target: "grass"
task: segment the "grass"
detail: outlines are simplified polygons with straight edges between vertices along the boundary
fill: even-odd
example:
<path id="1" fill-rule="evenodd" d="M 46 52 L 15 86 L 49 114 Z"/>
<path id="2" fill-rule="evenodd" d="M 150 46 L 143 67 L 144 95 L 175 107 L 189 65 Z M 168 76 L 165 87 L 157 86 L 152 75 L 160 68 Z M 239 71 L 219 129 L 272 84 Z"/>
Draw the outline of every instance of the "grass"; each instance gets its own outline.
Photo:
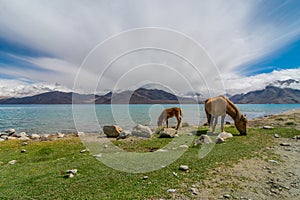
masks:
<path id="1" fill-rule="evenodd" d="M 300 131 L 286 128 L 276 128 L 271 130 L 259 129 L 248 129 L 248 136 L 237 136 L 239 135 L 234 127 L 226 127 L 226 131 L 232 133 L 236 136 L 222 144 L 215 145 L 211 152 L 205 157 L 200 160 L 198 156 L 201 145 L 196 147 L 190 146 L 188 149 L 178 160 L 162 169 L 146 173 L 128 173 L 114 170 L 101 163 L 88 153 L 79 153 L 84 147 L 79 138 L 74 138 L 62 140 L 42 142 L 31 142 L 26 146 L 22 146 L 20 141 L 7 141 L 0 143 L 0 182 L 0 199 L 116 199 L 142 199 L 171 198 L 172 196 L 165 191 L 171 188 L 176 189 L 178 193 L 188 198 L 194 198 L 187 189 L 192 185 L 210 178 L 209 170 L 221 166 L 231 166 L 240 160 L 258 156 L 268 146 L 274 145 L 274 134 L 278 134 L 282 137 L 292 137 L 295 135 L 300 135 Z M 153 151 L 164 146 L 172 141 L 171 139 L 154 137 L 151 139 L 128 142 L 120 140 L 113 143 L 128 151 L 149 152 Z M 78 174 L 73 178 L 64 179 L 62 173 L 68 169 L 74 168 L 78 169 Z M 190 170 L 186 172 L 179 171 L 179 166 L 183 164 L 189 166 Z M 206 129 L 202 127 L 198 130 L 197 135 L 205 133 Z M 16 164 L 12 165 L 6 164 L 11 160 L 17 160 Z M 21 153 L 21 149 L 26 149 L 26 153 Z M 173 172 L 177 173 L 178 177 L 173 176 Z M 143 180 L 143 176 L 148 176 L 148 179 Z"/>

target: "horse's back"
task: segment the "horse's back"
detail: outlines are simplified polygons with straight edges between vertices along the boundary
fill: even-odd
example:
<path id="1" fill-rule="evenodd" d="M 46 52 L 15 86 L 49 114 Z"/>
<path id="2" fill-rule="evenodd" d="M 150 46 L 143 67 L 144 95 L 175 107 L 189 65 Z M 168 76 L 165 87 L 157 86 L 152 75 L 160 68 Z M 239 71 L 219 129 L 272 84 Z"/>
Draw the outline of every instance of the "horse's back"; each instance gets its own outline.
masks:
<path id="1" fill-rule="evenodd" d="M 224 96 L 216 96 L 218 97 L 213 97 L 206 100 L 205 103 L 205 108 L 206 112 L 207 112 L 212 115 L 217 116 L 221 116 L 226 115 L 226 109 L 227 103 L 226 96 L 224 99 Z"/>

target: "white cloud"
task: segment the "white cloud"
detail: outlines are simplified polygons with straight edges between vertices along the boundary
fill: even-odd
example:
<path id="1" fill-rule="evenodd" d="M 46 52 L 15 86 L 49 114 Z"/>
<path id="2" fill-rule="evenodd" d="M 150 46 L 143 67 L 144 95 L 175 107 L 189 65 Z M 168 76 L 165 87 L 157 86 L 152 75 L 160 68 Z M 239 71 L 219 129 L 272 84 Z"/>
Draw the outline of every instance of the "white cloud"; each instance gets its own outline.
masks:
<path id="1" fill-rule="evenodd" d="M 293 79 L 297 81 L 300 81 L 299 76 L 300 78 L 300 67 L 296 69 L 276 70 L 270 73 L 266 73 L 253 76 L 246 77 L 242 77 L 237 75 L 233 77 L 229 74 L 223 74 L 222 76 L 224 83 L 226 92 L 230 94 L 245 93 L 251 91 L 263 89 L 268 85 L 272 83 L 277 80 L 284 81 L 289 79 Z M 292 88 L 296 89 L 300 89 L 300 83 L 289 86 Z"/>
<path id="2" fill-rule="evenodd" d="M 6 1 L 1 0 L 0 5 L 0 37 L 46 53 L 50 57 L 16 57 L 41 68 L 39 69 L 21 68 L 15 65 L 5 67 L 1 69 L 1 74 L 13 76 L 18 79 L 25 78 L 35 82 L 50 84 L 58 82 L 69 88 L 73 87 L 77 71 L 84 59 L 95 46 L 109 37 L 129 29 L 145 27 L 159 27 L 171 29 L 181 32 L 192 38 L 205 48 L 206 52 L 211 58 L 218 68 L 223 78 L 227 90 L 234 88 L 244 91 L 254 88 L 262 87 L 264 81 L 271 78 L 278 79 L 275 73 L 259 75 L 252 77 L 241 77 L 237 72 L 242 71 L 239 67 L 262 58 L 279 49 L 296 38 L 300 32 L 300 13 L 296 10 L 291 9 L 293 2 L 276 2 L 227 0 L 229 1 L 216 0 L 198 1 L 194 0 L 186 1 L 161 1 L 157 0 L 131 1 L 55 1 L 25 1 L 12 0 Z M 204 84 L 212 85 L 216 78 L 216 72 L 214 68 L 197 65 L 202 74 L 201 81 L 193 68 L 184 64 L 182 60 L 175 65 L 174 58 L 165 59 L 154 52 L 148 54 L 148 59 L 137 55 L 133 59 L 142 59 L 136 62 L 128 59 L 122 64 L 113 67 L 114 71 L 105 75 L 106 82 L 100 86 L 103 90 L 112 89 L 120 74 L 127 72 L 138 64 L 156 63 L 170 66 L 179 71 L 188 78 L 195 89 L 199 91 L 208 87 Z M 99 59 L 95 59 L 93 68 L 83 69 L 81 85 L 76 88 L 86 92 L 91 92 L 91 85 L 95 85 L 105 65 L 99 65 Z M 165 42 L 189 55 L 191 60 L 199 55 L 186 45 L 171 37 L 166 41 L 159 41 L 159 37 L 152 40 L 158 39 L 158 45 Z M 146 70 L 139 73 L 140 79 L 156 82 L 148 77 L 158 77 L 163 75 L 160 70 L 150 72 Z M 168 86 L 183 93 L 187 90 L 182 82 L 170 81 Z M 121 45 L 102 52 L 99 56 L 108 57 L 122 48 Z M 135 78 L 129 78 L 130 82 L 125 80 L 115 89 L 127 89 Z M 234 77 L 244 80 L 242 85 L 234 84 Z M 122 45 L 126 48 L 126 41 L 122 41 Z M 174 76 L 169 76 L 170 79 L 175 80 Z M 222 88 L 217 88 L 218 93 Z"/>

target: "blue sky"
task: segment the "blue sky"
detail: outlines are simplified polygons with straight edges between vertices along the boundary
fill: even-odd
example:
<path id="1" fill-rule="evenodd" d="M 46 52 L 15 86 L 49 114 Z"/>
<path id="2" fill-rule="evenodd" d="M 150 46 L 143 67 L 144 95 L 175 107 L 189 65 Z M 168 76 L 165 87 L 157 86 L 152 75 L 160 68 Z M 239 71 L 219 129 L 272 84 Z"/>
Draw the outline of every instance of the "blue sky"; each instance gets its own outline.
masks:
<path id="1" fill-rule="evenodd" d="M 26 0 L 22 1 L 14 0 L 0 0 L 0 96 L 24 96 L 52 90 L 87 92 L 101 92 L 114 89 L 119 90 L 131 88 L 138 85 L 153 83 L 163 84 L 180 94 L 184 94 L 193 90 L 204 94 L 208 84 L 217 88 L 221 85 L 227 93 L 238 93 L 263 88 L 272 81 L 290 79 L 300 79 L 300 2 L 296 0 L 247 0 L 243 1 L 237 0 L 169 1 L 149 0 L 105 1 L 79 1 L 56 0 L 50 1 Z M 165 49 L 179 49 L 177 53 L 193 59 L 198 56 L 194 61 L 197 69 L 187 65 L 184 61 L 157 51 L 147 51 L 128 54 L 127 59 L 122 58 L 101 75 L 105 67 L 99 63 L 125 47 L 129 47 L 128 41 L 135 44 L 134 37 L 127 41 L 125 35 L 128 30 L 154 27 L 158 29 L 169 30 L 170 38 L 158 35 L 145 34 L 154 46 L 164 44 Z M 109 46 L 101 53 L 100 49 L 107 44 L 112 44 L 113 39 L 121 40 L 113 49 Z M 99 47 L 98 60 L 91 61 L 87 60 L 91 54 L 97 52 Z M 185 83 L 173 80 L 179 78 L 175 76 L 180 76 Z M 193 50 L 193 42 L 198 44 L 199 48 Z M 154 78 L 163 75 L 164 81 Z M 76 80 L 82 80 L 76 87 Z M 139 66 L 148 66 L 144 70 Z M 180 43 L 182 36 L 186 39 Z M 138 36 L 136 45 L 140 43 Z M 88 67 L 83 65 L 89 63 Z"/>

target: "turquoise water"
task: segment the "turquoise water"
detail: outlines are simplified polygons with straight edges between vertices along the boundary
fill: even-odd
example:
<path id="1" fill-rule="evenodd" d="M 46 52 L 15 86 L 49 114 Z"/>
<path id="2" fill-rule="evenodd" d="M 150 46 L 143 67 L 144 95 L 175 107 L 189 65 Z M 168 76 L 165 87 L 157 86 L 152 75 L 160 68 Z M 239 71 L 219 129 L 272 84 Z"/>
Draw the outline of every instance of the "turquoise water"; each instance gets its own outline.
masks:
<path id="1" fill-rule="evenodd" d="M 157 118 L 163 109 L 164 108 L 176 106 L 177 105 L 152 105 L 146 104 L 144 105 L 61 105 L 0 105 L 0 131 L 3 131 L 9 128 L 13 128 L 19 131 L 25 131 L 28 133 L 48 133 L 81 131 L 88 132 L 100 132 L 103 125 L 115 124 L 119 124 L 122 128 L 130 130 L 136 123 L 155 126 Z M 241 112 L 247 114 L 248 119 L 279 113 L 289 110 L 296 109 L 300 109 L 300 104 L 239 104 L 237 105 Z M 203 105 L 192 105 L 180 105 L 183 111 L 183 121 L 196 125 L 203 124 L 206 120 Z M 230 117 L 226 117 L 226 121 L 232 121 Z M 175 124 L 177 122 L 172 118 L 171 123 Z"/>

